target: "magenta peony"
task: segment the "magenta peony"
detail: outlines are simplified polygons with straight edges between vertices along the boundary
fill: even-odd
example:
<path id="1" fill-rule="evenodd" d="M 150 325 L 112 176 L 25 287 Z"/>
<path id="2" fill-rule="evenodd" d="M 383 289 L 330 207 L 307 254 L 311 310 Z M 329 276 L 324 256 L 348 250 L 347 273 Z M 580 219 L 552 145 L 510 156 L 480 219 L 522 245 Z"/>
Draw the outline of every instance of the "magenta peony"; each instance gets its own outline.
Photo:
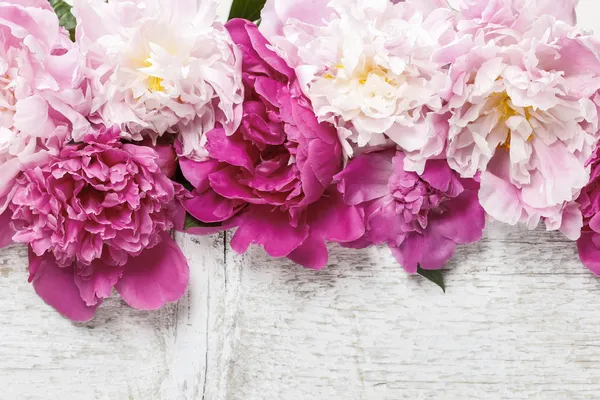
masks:
<path id="1" fill-rule="evenodd" d="M 364 154 L 351 161 L 347 167 L 335 177 L 346 204 L 358 207 L 364 214 L 366 229 L 365 235 L 357 241 L 344 244 L 348 247 L 363 248 L 373 245 L 387 244 L 398 261 L 409 273 L 416 273 L 418 264 L 425 269 L 440 269 L 450 260 L 457 245 L 474 243 L 480 240 L 485 223 L 485 214 L 477 199 L 478 184 L 474 180 L 462 179 L 450 169 L 445 160 L 428 160 L 422 176 L 404 169 L 405 154 L 394 149 Z"/>
<path id="2" fill-rule="evenodd" d="M 600 275 L 600 146 L 595 151 L 588 163 L 591 168 L 591 180 L 583 190 L 577 202 L 580 204 L 580 208 L 584 218 L 584 224 L 578 244 L 579 255 L 584 265 L 597 275 Z"/>
<path id="3" fill-rule="evenodd" d="M 183 159 L 179 163 L 185 176 L 194 187 L 192 198 L 183 202 L 189 213 L 199 220 L 208 223 L 222 223 L 224 228 L 238 226 L 231 246 L 238 252 L 245 252 L 251 243 L 260 244 L 273 257 L 288 257 L 307 267 L 323 268 L 328 260 L 325 240 L 353 241 L 364 233 L 359 212 L 353 207 L 343 206 L 335 192 L 325 193 L 334 176 L 342 168 L 342 151 L 335 128 L 330 124 L 318 122 L 308 99 L 303 95 L 294 72 L 279 56 L 269 49 L 267 42 L 253 23 L 234 19 L 227 24 L 227 29 L 243 54 L 243 79 L 246 93 L 241 128 L 229 137 L 223 129 L 216 129 L 208 133 L 206 147 L 210 158 L 201 162 Z"/>
<path id="4" fill-rule="evenodd" d="M 0 215 L 4 214 L 3 218 L 10 217 L 6 209 L 10 199 L 16 178 L 20 171 L 46 161 L 49 156 L 57 153 L 62 145 L 78 135 L 82 135 L 89 130 L 89 124 L 85 117 L 91 106 L 88 85 L 83 73 L 85 62 L 78 49 L 70 40 L 67 32 L 59 26 L 58 18 L 46 0 L 0 0 L 0 171 Z"/>
<path id="5" fill-rule="evenodd" d="M 158 155 L 152 148 L 119 142 L 120 130 L 113 128 L 84 137 L 86 143 L 67 146 L 47 163 L 26 171 L 18 178 L 10 209 L 12 213 L 12 226 L 16 229 L 13 241 L 28 244 L 30 248 L 30 278 L 37 293 L 62 314 L 74 320 L 89 320 L 104 298 L 110 296 L 113 286 L 130 306 L 141 309 L 155 309 L 180 298 L 186 290 L 189 274 L 186 259 L 168 233 L 173 226 L 175 186 L 161 171 L 157 163 Z"/>

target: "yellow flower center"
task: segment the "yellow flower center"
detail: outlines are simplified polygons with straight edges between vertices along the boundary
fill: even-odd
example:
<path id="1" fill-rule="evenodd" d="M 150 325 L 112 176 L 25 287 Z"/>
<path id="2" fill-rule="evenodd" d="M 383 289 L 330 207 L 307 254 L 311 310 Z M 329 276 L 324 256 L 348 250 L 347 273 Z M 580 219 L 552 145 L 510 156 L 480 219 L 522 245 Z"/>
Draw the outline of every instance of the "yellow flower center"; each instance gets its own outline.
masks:
<path id="1" fill-rule="evenodd" d="M 347 79 L 358 81 L 360 85 L 364 86 L 372 75 L 378 76 L 385 79 L 386 83 L 390 83 L 391 81 L 388 76 L 389 72 L 388 70 L 372 62 L 368 62 L 363 66 L 362 70 L 355 70 L 352 76 L 347 77 Z M 341 71 L 345 70 L 344 64 L 337 64 L 336 66 L 329 69 L 322 77 L 325 79 L 335 79 Z"/>
<path id="2" fill-rule="evenodd" d="M 150 76 L 148 80 L 148 86 L 150 91 L 154 92 L 159 91 L 163 91 L 164 89 L 161 84 L 163 80 L 163 79 L 158 77 L 152 76 Z"/>
<path id="3" fill-rule="evenodd" d="M 160 92 L 164 91 L 164 87 L 162 85 L 163 79 L 155 76 L 149 75 L 148 80 L 148 87 L 151 92 Z M 147 59 L 144 63 L 144 67 L 151 67 L 153 64 L 148 60 Z"/>
<path id="4" fill-rule="evenodd" d="M 501 115 L 498 123 L 506 123 L 507 120 L 515 116 L 520 115 L 520 113 L 514 109 L 510 102 L 511 100 L 506 92 L 500 94 L 500 99 L 497 108 Z M 509 128 L 507 136 L 505 140 L 499 147 L 505 150 L 510 150 L 512 134 Z M 532 108 L 528 107 L 524 109 L 525 118 L 528 121 L 530 121 Z M 531 141 L 535 135 L 531 134 L 527 140 L 527 141 Z"/>

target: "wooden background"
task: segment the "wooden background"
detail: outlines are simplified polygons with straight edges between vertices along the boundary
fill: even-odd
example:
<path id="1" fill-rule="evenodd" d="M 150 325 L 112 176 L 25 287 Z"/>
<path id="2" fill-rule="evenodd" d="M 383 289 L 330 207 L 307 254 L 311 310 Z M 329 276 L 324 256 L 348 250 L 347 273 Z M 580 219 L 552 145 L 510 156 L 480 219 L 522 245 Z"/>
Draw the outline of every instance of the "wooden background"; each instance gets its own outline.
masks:
<path id="1" fill-rule="evenodd" d="M 575 246 L 560 235 L 490 224 L 482 243 L 460 250 L 446 273 L 448 293 L 419 277 L 408 277 L 384 248 L 355 252 L 332 247 L 331 267 L 321 272 L 308 271 L 281 260 L 271 260 L 256 248 L 243 258 L 228 250 L 226 235 L 198 238 L 182 235 L 177 238 L 192 266 L 192 283 L 184 300 L 153 313 L 134 311 L 116 297 L 106 302 L 92 323 L 72 324 L 43 303 L 27 282 L 26 249 L 16 245 L 0 252 L 0 399 L 216 400 L 437 399 L 600 399 L 600 282 L 579 263 Z M 600 16 L 598 0 L 581 0 L 580 23 L 592 28 Z"/>

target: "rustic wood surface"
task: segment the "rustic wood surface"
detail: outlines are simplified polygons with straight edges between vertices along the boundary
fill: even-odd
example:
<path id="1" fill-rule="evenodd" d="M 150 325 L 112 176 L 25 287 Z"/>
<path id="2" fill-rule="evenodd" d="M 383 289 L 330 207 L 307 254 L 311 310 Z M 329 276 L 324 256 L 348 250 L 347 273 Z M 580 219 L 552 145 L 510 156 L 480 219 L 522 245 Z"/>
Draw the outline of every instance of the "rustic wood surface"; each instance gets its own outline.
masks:
<path id="1" fill-rule="evenodd" d="M 578 262 L 575 245 L 556 234 L 491 224 L 482 243 L 459 250 L 446 275 L 447 293 L 422 278 L 407 276 L 384 248 L 357 252 L 332 247 L 329 269 L 319 272 L 305 270 L 284 260 L 271 260 L 258 248 L 241 257 L 228 250 L 226 234 L 200 238 L 180 235 L 177 239 L 191 263 L 192 282 L 184 300 L 153 313 L 132 310 L 116 297 L 106 302 L 92 323 L 74 324 L 62 318 L 35 295 L 27 280 L 26 248 L 14 245 L 0 252 L 0 399 L 126 400 L 183 399 L 232 400 L 477 399 L 596 399 L 600 397 L 600 282 Z M 582 0 L 579 19 L 584 26 L 593 27 L 600 14 L 596 0 Z"/>

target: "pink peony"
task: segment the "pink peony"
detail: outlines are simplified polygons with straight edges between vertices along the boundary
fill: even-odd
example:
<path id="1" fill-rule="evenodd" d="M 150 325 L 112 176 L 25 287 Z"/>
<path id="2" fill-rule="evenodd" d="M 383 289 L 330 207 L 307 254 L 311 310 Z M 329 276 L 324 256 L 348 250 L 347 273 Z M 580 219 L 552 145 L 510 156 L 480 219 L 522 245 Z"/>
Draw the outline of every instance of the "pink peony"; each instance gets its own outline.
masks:
<path id="1" fill-rule="evenodd" d="M 588 164 L 591 166 L 591 180 L 583 190 L 578 200 L 584 220 L 584 224 L 578 244 L 579 255 L 584 265 L 597 275 L 600 275 L 600 146 L 595 151 Z"/>
<path id="2" fill-rule="evenodd" d="M 551 11 L 572 22 L 574 1 L 566 1 L 555 7 L 556 1 L 531 1 L 526 7 L 523 0 L 505 1 L 470 0 L 462 2 L 465 19 L 458 24 L 460 39 L 436 54 L 438 61 L 450 62 L 450 83 L 443 94 L 451 114 L 447 154 L 449 165 L 464 177 L 473 177 L 481 173 L 480 202 L 488 214 L 497 220 L 514 225 L 522 221 L 532 230 L 543 220 L 548 230 L 559 230 L 574 241 L 579 237 L 582 219 L 572 204 L 589 179 L 589 170 L 584 166 L 599 139 L 598 110 L 600 102 L 596 93 L 600 88 L 600 59 L 596 39 L 565 23 L 553 15 L 540 13 Z"/>
<path id="3" fill-rule="evenodd" d="M 344 244 L 348 247 L 363 248 L 372 245 L 387 244 L 398 261 L 408 272 L 415 273 L 419 265 L 425 269 L 440 269 L 449 261 L 458 245 L 480 241 L 485 223 L 485 214 L 477 199 L 478 184 L 474 180 L 461 178 L 442 160 L 429 160 L 421 176 L 405 170 L 405 155 L 394 148 L 362 155 L 351 161 L 347 167 L 335 177 L 346 204 L 358 207 L 364 214 L 366 229 L 365 235 L 357 241 Z"/>
<path id="4" fill-rule="evenodd" d="M 294 72 L 279 56 L 269 49 L 267 42 L 254 24 L 241 20 L 233 20 L 226 25 L 233 39 L 243 53 L 243 77 L 246 94 L 241 128 L 229 137 L 223 129 L 216 129 L 208 133 L 206 148 L 211 158 L 201 162 L 181 158 L 180 164 L 184 175 L 195 188 L 190 199 L 183 202 L 189 213 L 199 220 L 208 223 L 222 223 L 224 228 L 238 226 L 231 246 L 238 252 L 245 252 L 251 243 L 261 244 L 272 257 L 288 257 L 308 267 L 321 268 L 328 262 L 325 240 L 348 241 L 361 236 L 364 231 L 357 211 L 352 207 L 335 207 L 341 203 L 336 193 L 325 193 L 333 177 L 342 168 L 342 150 L 334 127 L 325 123 L 319 123 L 308 99 L 302 94 Z"/>
<path id="5" fill-rule="evenodd" d="M 15 180 L 20 171 L 44 162 L 50 155 L 57 154 L 61 146 L 72 138 L 88 131 L 89 124 L 85 117 L 90 109 L 91 101 L 83 71 L 84 61 L 77 48 L 70 40 L 67 32 L 59 27 L 58 18 L 46 0 L 0 0 L 0 88 L 0 184 L 0 214 L 5 213 L 14 186 Z"/>
<path id="6" fill-rule="evenodd" d="M 26 171 L 18 178 L 10 209 L 12 213 L 12 226 L 16 229 L 13 241 L 28 244 L 30 248 L 30 279 L 39 295 L 62 314 L 74 320 L 89 320 L 104 298 L 110 296 L 113 286 L 130 306 L 141 309 L 155 309 L 178 299 L 184 294 L 190 276 L 186 259 L 168 233 L 173 226 L 175 186 L 161 171 L 157 164 L 158 154 L 148 147 L 119 143 L 120 130 L 114 128 L 83 137 L 87 143 L 67 146 L 47 163 Z"/>

